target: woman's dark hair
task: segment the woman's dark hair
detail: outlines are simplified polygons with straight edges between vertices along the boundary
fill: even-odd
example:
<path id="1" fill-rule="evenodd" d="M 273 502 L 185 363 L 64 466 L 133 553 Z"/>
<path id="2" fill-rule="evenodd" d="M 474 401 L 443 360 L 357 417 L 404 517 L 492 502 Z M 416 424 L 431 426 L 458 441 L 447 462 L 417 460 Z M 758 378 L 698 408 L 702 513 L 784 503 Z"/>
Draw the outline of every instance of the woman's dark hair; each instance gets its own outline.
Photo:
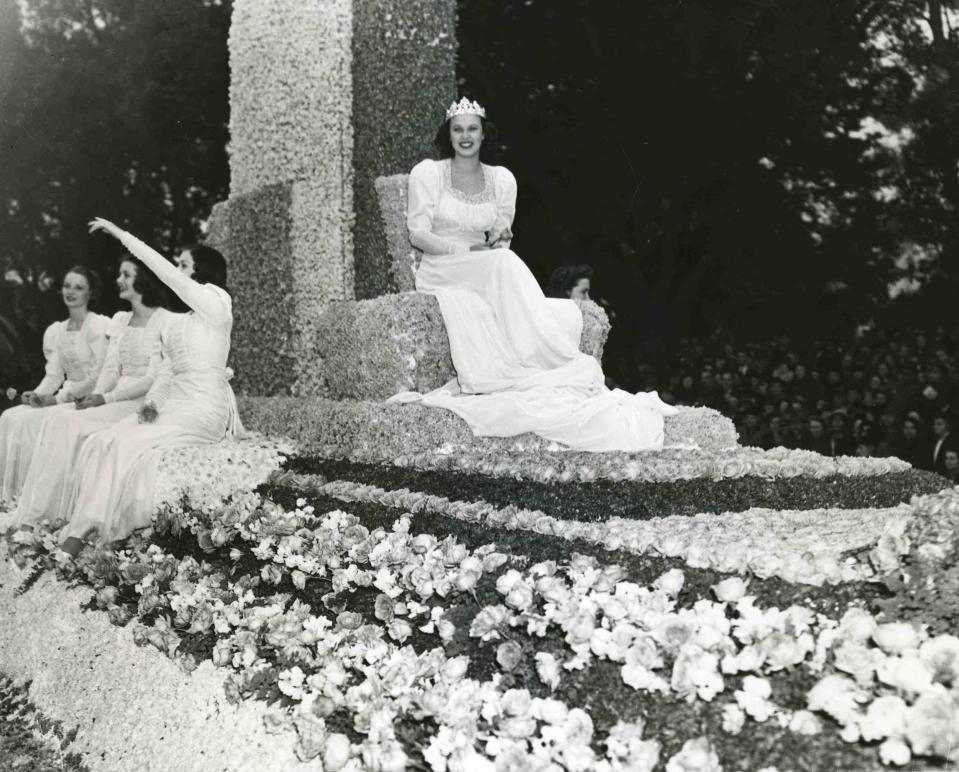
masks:
<path id="1" fill-rule="evenodd" d="M 494 123 L 479 115 L 484 137 L 480 150 L 480 161 L 489 162 L 494 158 L 496 153 L 498 133 Z M 451 119 L 447 118 L 439 127 L 434 138 L 434 146 L 441 159 L 453 158 L 455 154 L 451 139 Z"/>
<path id="2" fill-rule="evenodd" d="M 225 290 L 227 289 L 227 265 L 226 260 L 222 254 L 214 248 L 203 244 L 196 244 L 183 248 L 192 255 L 194 266 L 193 279 L 199 283 L 206 283 L 215 285 Z"/>
<path id="3" fill-rule="evenodd" d="M 568 299 L 572 290 L 581 279 L 592 279 L 594 269 L 587 265 L 575 265 L 571 266 L 562 266 L 554 270 L 549 279 L 545 293 L 547 297 Z"/>
<path id="4" fill-rule="evenodd" d="M 152 271 L 137 258 L 131 255 L 126 255 L 120 258 L 120 263 L 127 262 L 133 265 L 135 269 L 135 275 L 132 286 L 135 291 L 140 294 L 143 304 L 148 307 L 152 308 L 169 306 L 169 296 L 165 286 L 160 282 Z"/>
<path id="5" fill-rule="evenodd" d="M 102 284 L 99 277 L 95 271 L 84 265 L 77 264 L 73 266 L 66 271 L 64 275 L 64 280 L 67 274 L 72 273 L 83 276 L 87 281 L 89 286 L 90 296 L 88 303 L 88 308 L 95 308 L 101 296 Z"/>

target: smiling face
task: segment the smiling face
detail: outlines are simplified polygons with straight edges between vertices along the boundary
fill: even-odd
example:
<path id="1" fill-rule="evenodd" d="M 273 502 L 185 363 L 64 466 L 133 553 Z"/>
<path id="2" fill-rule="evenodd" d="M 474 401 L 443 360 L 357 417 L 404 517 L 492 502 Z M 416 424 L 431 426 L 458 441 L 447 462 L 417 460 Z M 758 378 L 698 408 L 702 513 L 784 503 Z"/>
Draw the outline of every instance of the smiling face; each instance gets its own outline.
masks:
<path id="1" fill-rule="evenodd" d="M 124 300 L 130 302 L 135 299 L 139 300 L 141 297 L 134 287 L 134 283 L 137 275 L 137 270 L 135 264 L 130 261 L 125 260 L 121 262 L 116 282 L 119 297 Z"/>
<path id="2" fill-rule="evenodd" d="M 176 258 L 175 262 L 179 270 L 188 276 L 193 277 L 195 270 L 195 265 L 193 256 L 189 250 L 185 250 Z"/>
<path id="3" fill-rule="evenodd" d="M 89 302 L 91 292 L 88 280 L 81 274 L 71 272 L 66 274 L 63 281 L 61 290 L 64 302 L 68 309 L 81 308 L 86 308 Z"/>
<path id="4" fill-rule="evenodd" d="M 478 156 L 484 136 L 481 118 L 476 115 L 455 115 L 450 121 L 450 137 L 454 152 L 459 157 L 470 158 Z"/>

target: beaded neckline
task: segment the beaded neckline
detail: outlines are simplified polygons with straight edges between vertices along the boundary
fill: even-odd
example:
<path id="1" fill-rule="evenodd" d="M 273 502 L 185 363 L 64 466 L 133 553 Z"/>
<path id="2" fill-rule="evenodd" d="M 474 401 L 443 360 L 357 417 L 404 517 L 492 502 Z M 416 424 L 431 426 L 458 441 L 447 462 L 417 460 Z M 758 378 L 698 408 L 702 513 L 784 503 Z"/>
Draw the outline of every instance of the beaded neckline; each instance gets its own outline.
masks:
<path id="1" fill-rule="evenodd" d="M 451 196 L 464 203 L 471 204 L 488 203 L 494 199 L 494 184 L 492 168 L 484 164 L 480 164 L 484 177 L 484 187 L 482 191 L 475 193 L 466 193 L 454 187 L 452 183 L 452 159 L 446 159 L 443 164 L 444 187 Z"/>

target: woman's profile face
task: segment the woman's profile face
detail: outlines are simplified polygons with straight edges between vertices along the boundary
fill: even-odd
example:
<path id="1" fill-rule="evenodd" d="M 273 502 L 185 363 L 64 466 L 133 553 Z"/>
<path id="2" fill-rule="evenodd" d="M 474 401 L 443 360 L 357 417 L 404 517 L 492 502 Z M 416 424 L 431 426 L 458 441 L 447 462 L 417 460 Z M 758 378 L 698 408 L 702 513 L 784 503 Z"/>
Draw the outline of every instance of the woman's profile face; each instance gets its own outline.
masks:
<path id="1" fill-rule="evenodd" d="M 189 250 L 185 250 L 176 258 L 175 262 L 179 270 L 191 278 L 194 274 L 195 268 L 194 258 Z"/>
<path id="2" fill-rule="evenodd" d="M 473 157 L 478 155 L 484 138 L 482 122 L 479 116 L 473 115 L 455 115 L 450 122 L 450 138 L 455 154 L 462 157 Z"/>
<path id="3" fill-rule="evenodd" d="M 136 266 L 131 262 L 125 260 L 121 262 L 116 282 L 119 297 L 124 300 L 129 301 L 141 298 L 140 294 L 134 289 L 134 284 L 137 274 Z"/>
<path id="4" fill-rule="evenodd" d="M 86 278 L 81 274 L 70 272 L 65 275 L 62 285 L 61 291 L 64 302 L 68 309 L 79 308 L 84 308 L 88 305 L 90 298 L 90 285 Z"/>
<path id="5" fill-rule="evenodd" d="M 576 300 L 585 300 L 590 299 L 591 282 L 589 278 L 580 278 L 570 290 L 570 298 Z"/>

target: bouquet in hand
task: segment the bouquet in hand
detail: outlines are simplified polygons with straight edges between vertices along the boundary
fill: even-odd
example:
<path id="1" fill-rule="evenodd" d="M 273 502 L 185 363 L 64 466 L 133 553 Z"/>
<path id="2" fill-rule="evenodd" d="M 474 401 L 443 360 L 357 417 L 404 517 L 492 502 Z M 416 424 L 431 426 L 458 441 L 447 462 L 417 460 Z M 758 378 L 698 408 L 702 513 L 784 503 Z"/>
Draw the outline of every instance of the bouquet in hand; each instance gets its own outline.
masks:
<path id="1" fill-rule="evenodd" d="M 491 249 L 507 247 L 512 239 L 513 235 L 508 226 L 498 231 L 494 230 L 487 232 L 486 236 L 488 245 Z"/>
<path id="2" fill-rule="evenodd" d="M 151 403 L 145 403 L 139 410 L 137 414 L 139 423 L 144 424 L 146 423 L 151 424 L 155 422 L 158 416 L 158 412 L 156 406 Z"/>

